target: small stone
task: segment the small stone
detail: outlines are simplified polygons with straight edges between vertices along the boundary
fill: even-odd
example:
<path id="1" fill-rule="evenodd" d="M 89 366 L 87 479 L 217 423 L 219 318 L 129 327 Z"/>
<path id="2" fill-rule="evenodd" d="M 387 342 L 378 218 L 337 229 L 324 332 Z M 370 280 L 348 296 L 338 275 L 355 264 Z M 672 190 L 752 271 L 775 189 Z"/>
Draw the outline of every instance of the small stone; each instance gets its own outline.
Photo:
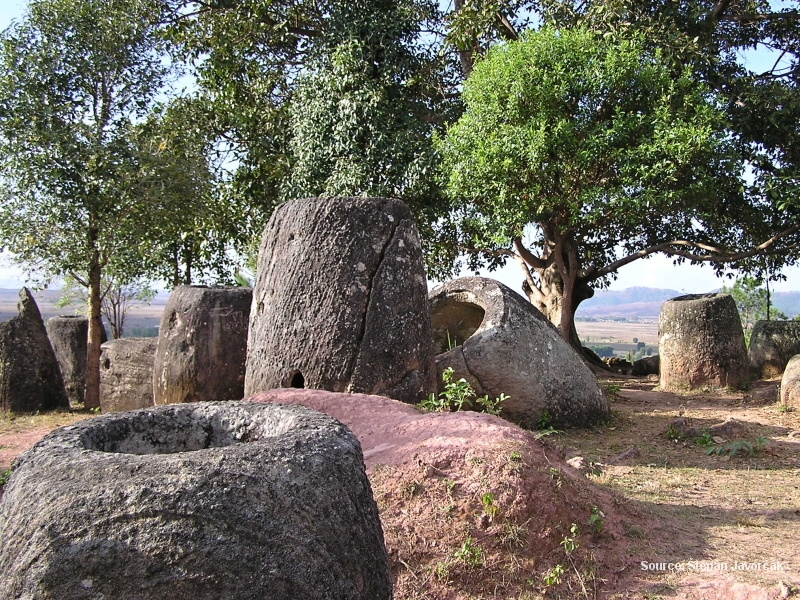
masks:
<path id="1" fill-rule="evenodd" d="M 568 465 L 577 470 L 583 471 L 587 470 L 587 466 L 586 462 L 584 458 L 580 456 L 576 456 L 566 461 Z"/>

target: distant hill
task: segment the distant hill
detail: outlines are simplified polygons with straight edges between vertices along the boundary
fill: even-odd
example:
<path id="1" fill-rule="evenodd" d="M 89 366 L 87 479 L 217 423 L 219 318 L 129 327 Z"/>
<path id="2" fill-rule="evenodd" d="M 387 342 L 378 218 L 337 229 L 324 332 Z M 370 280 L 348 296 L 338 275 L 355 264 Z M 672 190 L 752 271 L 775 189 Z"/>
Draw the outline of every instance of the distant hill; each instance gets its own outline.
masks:
<path id="1" fill-rule="evenodd" d="M 653 319 L 657 318 L 664 301 L 686 294 L 675 290 L 643 287 L 633 287 L 618 291 L 604 290 L 596 290 L 594 297 L 583 302 L 575 315 L 579 318 L 612 318 L 617 317 L 647 319 Z M 772 297 L 772 303 L 779 310 L 791 318 L 800 313 L 800 292 L 773 292 Z"/>

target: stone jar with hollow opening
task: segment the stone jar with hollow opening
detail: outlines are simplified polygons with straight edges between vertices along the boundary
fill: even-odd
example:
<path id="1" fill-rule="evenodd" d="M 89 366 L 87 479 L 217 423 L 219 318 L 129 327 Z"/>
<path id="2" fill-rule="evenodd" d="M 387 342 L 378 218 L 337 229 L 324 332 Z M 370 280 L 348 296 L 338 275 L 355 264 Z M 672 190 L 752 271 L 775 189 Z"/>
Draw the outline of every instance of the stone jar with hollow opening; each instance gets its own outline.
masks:
<path id="1" fill-rule="evenodd" d="M 0 503 L 0 598 L 28 598 L 144 600 L 208 600 L 226 598 L 241 600 L 329 599 L 390 600 L 391 584 L 382 531 L 357 438 L 339 422 L 310 408 L 236 401 L 169 405 L 96 417 L 56 430 L 19 458 Z"/>
<path id="2" fill-rule="evenodd" d="M 756 378 L 769 378 L 778 377 L 782 375 L 790 359 L 800 352 L 800 321 L 771 321 L 761 320 L 755 323 L 750 339 L 748 354 L 751 371 Z"/>
<path id="3" fill-rule="evenodd" d="M 437 368 L 440 373 L 447 367 L 453 368 L 455 379 L 465 378 L 479 396 L 499 397 L 501 393 L 511 396 L 502 406 L 502 416 L 529 429 L 540 425 L 581 426 L 593 424 L 608 418 L 608 405 L 595 377 L 577 353 L 560 335 L 543 314 L 523 298 L 501 283 L 488 278 L 466 277 L 448 282 L 430 291 L 431 318 L 433 329 Z"/>

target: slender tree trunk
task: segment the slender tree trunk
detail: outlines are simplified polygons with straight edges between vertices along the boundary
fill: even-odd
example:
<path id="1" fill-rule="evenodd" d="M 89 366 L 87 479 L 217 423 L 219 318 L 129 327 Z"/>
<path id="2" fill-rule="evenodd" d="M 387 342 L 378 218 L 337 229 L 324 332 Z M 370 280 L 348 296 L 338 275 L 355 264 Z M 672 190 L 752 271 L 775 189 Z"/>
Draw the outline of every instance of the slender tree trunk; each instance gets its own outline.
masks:
<path id="1" fill-rule="evenodd" d="M 101 329 L 102 325 L 101 312 L 101 269 L 99 261 L 99 255 L 95 247 L 92 253 L 89 268 L 89 274 L 88 278 L 89 321 L 87 347 L 85 402 L 86 408 L 96 408 L 100 406 L 100 379 Z"/>

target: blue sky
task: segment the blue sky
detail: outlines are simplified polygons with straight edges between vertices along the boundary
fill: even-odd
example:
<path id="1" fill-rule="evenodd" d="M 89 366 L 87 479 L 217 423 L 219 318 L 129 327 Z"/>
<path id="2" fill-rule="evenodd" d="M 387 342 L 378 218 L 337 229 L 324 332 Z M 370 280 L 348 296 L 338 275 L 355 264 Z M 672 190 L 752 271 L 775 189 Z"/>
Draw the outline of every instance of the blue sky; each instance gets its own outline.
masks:
<path id="1" fill-rule="evenodd" d="M 731 285 L 729 280 L 716 278 L 710 268 L 685 264 L 676 267 L 672 265 L 672 259 L 658 255 L 645 260 L 639 260 L 621 269 L 617 280 L 611 284 L 610 289 L 617 290 L 638 286 L 673 289 L 688 293 L 701 293 L 715 290 L 725 284 Z M 11 288 L 20 287 L 26 283 L 23 272 L 11 264 L 8 256 L 0 254 L 0 288 Z M 0 30 L 4 29 L 14 20 L 22 17 L 28 0 L 0 0 Z M 481 273 L 499 280 L 519 291 L 522 280 L 518 264 L 510 264 L 505 269 L 492 273 Z M 784 270 L 784 274 L 789 279 L 785 282 L 776 282 L 771 287 L 776 291 L 789 291 L 800 290 L 800 266 Z M 769 68 L 773 59 L 762 54 L 756 54 L 747 58 Z M 786 4 L 773 1 L 773 5 Z"/>

